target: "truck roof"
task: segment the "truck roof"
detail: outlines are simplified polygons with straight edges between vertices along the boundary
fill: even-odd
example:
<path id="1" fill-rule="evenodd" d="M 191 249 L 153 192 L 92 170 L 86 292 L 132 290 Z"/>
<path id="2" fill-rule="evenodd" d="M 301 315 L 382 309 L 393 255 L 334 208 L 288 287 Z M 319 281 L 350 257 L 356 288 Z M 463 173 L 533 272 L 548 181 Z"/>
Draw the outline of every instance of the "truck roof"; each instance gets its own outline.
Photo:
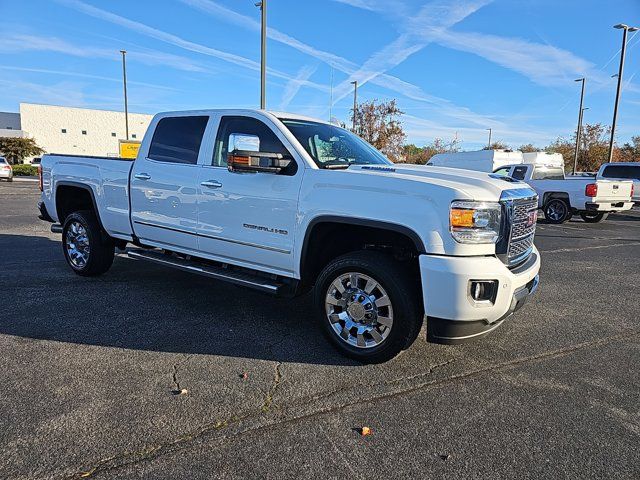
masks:
<path id="1" fill-rule="evenodd" d="M 231 115 L 239 115 L 254 114 L 272 116 L 281 119 L 287 119 L 318 122 L 319 123 L 330 124 L 330 122 L 315 118 L 289 112 L 284 112 L 268 110 L 254 109 L 200 109 L 198 110 L 170 111 L 164 112 L 159 112 L 156 116 L 166 117 L 165 116 L 179 115 L 183 116 L 188 115 L 210 115 L 214 114 Z"/>

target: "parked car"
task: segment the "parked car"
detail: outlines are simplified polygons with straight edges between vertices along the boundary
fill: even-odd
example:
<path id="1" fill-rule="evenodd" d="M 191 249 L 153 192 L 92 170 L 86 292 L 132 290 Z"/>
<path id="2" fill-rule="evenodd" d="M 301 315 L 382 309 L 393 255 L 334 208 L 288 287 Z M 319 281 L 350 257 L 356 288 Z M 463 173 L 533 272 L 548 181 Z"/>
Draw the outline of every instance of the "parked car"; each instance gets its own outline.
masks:
<path id="1" fill-rule="evenodd" d="M 633 181 L 634 189 L 633 201 L 640 204 L 640 162 L 620 162 L 618 163 L 606 163 L 602 165 L 595 178 L 610 179 L 627 179 Z"/>
<path id="2" fill-rule="evenodd" d="M 0 157 L 0 179 L 3 179 L 9 182 L 13 182 L 13 171 L 12 167 L 8 162 L 5 157 Z"/>
<path id="3" fill-rule="evenodd" d="M 313 311 L 331 342 L 344 354 L 368 363 L 388 360 L 415 341 L 426 313 L 429 340 L 451 344 L 480 337 L 502 324 L 537 289 L 540 256 L 533 243 L 538 196 L 525 183 L 447 168 L 393 164 L 358 136 L 328 123 L 291 114 L 278 114 L 257 110 L 205 110 L 157 114 L 152 121 L 135 160 L 45 154 L 42 160 L 42 185 L 41 218 L 55 222 L 51 231 L 61 232 L 63 251 L 70 268 L 80 276 L 103 275 L 112 265 L 115 247 L 122 249 L 131 244 L 126 255 L 290 298 L 313 289 Z"/>
<path id="4" fill-rule="evenodd" d="M 33 158 L 30 164 L 36 166 L 40 165 L 41 163 L 41 157 L 36 157 L 34 158 Z"/>
<path id="5" fill-rule="evenodd" d="M 579 214 L 584 221 L 590 223 L 596 223 L 605 220 L 609 213 L 629 210 L 633 205 L 632 199 L 634 188 L 632 181 L 617 181 L 576 176 L 565 176 L 563 166 L 559 164 L 536 163 L 505 166 L 494 173 L 504 175 L 527 183 L 536 190 L 539 200 L 539 205 L 545 214 L 545 218 L 549 223 L 558 224 L 565 222 L 574 214 Z"/>

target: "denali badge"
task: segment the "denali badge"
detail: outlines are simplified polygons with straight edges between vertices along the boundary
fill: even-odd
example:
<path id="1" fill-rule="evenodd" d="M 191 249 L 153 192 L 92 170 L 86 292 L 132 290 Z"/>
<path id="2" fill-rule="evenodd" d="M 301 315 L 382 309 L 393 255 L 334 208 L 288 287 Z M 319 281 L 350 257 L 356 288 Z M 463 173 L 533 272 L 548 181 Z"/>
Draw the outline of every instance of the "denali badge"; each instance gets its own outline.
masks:
<path id="1" fill-rule="evenodd" d="M 270 233 L 274 233 L 284 235 L 288 235 L 288 231 L 280 229 L 267 227 L 263 226 L 254 225 L 245 223 L 243 226 L 245 228 L 262 231 Z"/>
<path id="2" fill-rule="evenodd" d="M 528 213 L 526 226 L 529 227 L 533 226 L 537 221 L 538 212 L 537 210 L 533 210 Z"/>

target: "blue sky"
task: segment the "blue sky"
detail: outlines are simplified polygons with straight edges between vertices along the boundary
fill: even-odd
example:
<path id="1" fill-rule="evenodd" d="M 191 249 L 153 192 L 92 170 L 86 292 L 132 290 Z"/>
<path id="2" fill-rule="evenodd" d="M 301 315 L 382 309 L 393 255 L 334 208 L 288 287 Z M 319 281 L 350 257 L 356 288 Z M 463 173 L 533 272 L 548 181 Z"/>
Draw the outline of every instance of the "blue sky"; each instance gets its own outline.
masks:
<path id="1" fill-rule="evenodd" d="M 516 146 L 530 142 L 542 147 L 560 135 L 569 136 L 576 125 L 580 86 L 572 80 L 587 76 L 585 122 L 610 124 L 615 93 L 621 34 L 611 26 L 621 22 L 640 26 L 640 0 L 269 0 L 268 80 L 267 107 L 328 119 L 330 114 L 347 122 L 352 101 L 352 80 L 360 81 L 359 99 L 396 99 L 406 114 L 403 121 L 410 140 L 420 145 L 437 138 L 458 138 L 468 150 L 485 144 L 489 126 L 493 129 L 493 138 Z M 166 110 L 257 106 L 259 102 L 260 19 L 254 0 L 167 0 L 163 1 L 33 0 L 20 2 L 0 0 L 0 54 L 0 111 L 17 111 L 20 101 L 118 110 L 122 108 L 120 49 L 126 48 L 130 111 L 150 113 Z M 624 142 L 640 131 L 640 35 L 630 34 L 617 136 Z"/>

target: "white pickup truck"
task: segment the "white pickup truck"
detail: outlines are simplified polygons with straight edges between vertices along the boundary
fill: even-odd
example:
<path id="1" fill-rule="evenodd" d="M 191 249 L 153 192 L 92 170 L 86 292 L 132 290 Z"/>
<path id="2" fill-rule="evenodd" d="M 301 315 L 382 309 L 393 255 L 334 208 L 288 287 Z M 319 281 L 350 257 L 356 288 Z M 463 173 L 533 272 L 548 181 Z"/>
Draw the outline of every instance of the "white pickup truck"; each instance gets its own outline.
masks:
<path id="1" fill-rule="evenodd" d="M 563 165 L 538 163 L 534 164 L 526 163 L 501 167 L 495 171 L 496 174 L 524 181 L 537 191 L 539 202 L 539 207 L 543 210 L 547 223 L 560 224 L 568 220 L 575 214 L 579 214 L 584 221 L 590 223 L 596 223 L 606 219 L 609 213 L 630 210 L 634 204 L 632 200 L 634 187 L 632 181 L 603 179 L 600 175 L 596 178 L 572 176 L 565 177 Z"/>
<path id="2" fill-rule="evenodd" d="M 392 164 L 374 148 L 350 132 L 327 123 L 295 115 L 252 110 L 205 110 L 156 114 L 134 161 L 97 157 L 46 155 L 42 158 L 40 217 L 53 223 L 52 231 L 62 233 L 62 249 L 73 272 L 86 276 L 103 274 L 110 268 L 117 247 L 119 255 L 149 261 L 287 297 L 313 289 L 313 309 L 330 341 L 343 353 L 364 362 L 383 362 L 409 346 L 418 335 L 426 313 L 428 338 L 434 342 L 455 343 L 475 338 L 494 330 L 537 289 L 540 257 L 533 243 L 536 224 L 537 196 L 526 184 L 511 179 L 445 168 Z"/>

